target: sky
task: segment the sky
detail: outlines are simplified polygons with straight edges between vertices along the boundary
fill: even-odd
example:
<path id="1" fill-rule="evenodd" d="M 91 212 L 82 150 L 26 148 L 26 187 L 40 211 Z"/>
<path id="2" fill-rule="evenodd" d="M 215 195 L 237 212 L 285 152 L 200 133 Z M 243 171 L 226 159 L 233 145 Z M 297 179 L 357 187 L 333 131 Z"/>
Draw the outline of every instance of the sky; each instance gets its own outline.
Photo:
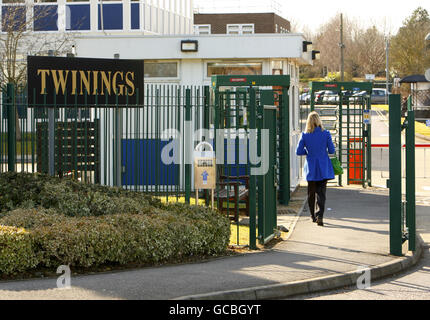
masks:
<path id="1" fill-rule="evenodd" d="M 248 0 L 194 0 L 195 4 L 208 10 L 215 8 L 219 11 L 226 12 L 244 12 L 248 11 L 255 12 L 273 11 L 273 9 L 277 9 L 281 16 L 293 22 L 302 31 L 302 26 L 306 26 L 309 31 L 316 33 L 321 25 L 329 20 L 338 13 L 342 13 L 348 17 L 357 21 L 361 27 L 376 25 L 382 32 L 395 34 L 405 19 L 411 15 L 414 10 L 420 6 L 426 9 L 430 12 L 430 0 L 408 0 L 404 1 L 392 0 L 360 0 L 356 1 L 350 0 Z"/>

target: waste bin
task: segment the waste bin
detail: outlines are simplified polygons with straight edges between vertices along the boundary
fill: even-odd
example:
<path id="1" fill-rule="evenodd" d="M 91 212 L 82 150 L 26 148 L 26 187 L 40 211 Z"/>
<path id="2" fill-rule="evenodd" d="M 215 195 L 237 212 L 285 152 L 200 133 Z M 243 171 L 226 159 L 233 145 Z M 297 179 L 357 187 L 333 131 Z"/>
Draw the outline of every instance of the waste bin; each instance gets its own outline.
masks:
<path id="1" fill-rule="evenodd" d="M 364 171 L 363 163 L 363 150 L 362 146 L 363 140 L 362 138 L 349 138 L 348 143 L 349 141 L 348 164 L 349 172 L 348 179 L 348 184 L 362 184 Z"/>

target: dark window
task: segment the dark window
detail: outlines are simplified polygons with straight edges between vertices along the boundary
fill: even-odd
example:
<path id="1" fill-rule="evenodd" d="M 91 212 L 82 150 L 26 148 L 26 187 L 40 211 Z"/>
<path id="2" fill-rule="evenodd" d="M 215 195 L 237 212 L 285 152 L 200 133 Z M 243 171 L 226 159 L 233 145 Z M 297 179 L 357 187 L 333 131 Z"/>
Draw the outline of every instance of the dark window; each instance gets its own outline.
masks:
<path id="1" fill-rule="evenodd" d="M 2 6 L 2 32 L 14 31 L 18 31 L 26 29 L 26 6 Z"/>
<path id="2" fill-rule="evenodd" d="M 58 20 L 58 10 L 57 5 L 38 5 L 34 7 L 34 31 L 58 31 L 58 26 L 57 22 Z"/>
<path id="3" fill-rule="evenodd" d="M 102 9 L 100 4 L 99 6 L 98 17 L 98 30 L 123 30 L 123 8 L 122 4 L 103 4 Z M 103 11 L 103 29 L 102 26 L 101 11 Z"/>
<path id="4" fill-rule="evenodd" d="M 139 7 L 139 3 L 131 3 L 131 29 L 140 29 L 140 16 Z"/>
<path id="5" fill-rule="evenodd" d="M 90 30 L 90 5 L 82 4 L 77 5 L 66 5 L 66 30 Z"/>

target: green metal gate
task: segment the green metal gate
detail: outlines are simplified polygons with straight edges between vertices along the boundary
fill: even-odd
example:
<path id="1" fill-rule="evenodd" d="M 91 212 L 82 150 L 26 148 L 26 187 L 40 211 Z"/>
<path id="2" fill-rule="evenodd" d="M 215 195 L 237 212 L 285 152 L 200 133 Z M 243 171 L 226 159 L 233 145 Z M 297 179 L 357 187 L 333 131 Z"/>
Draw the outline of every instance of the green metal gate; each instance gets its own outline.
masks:
<path id="1" fill-rule="evenodd" d="M 244 180 L 242 184 L 248 188 L 249 204 L 250 247 L 255 250 L 256 244 L 258 221 L 258 239 L 261 244 L 267 243 L 274 237 L 277 226 L 277 203 L 288 204 L 290 198 L 289 115 L 289 97 L 288 93 L 290 82 L 289 76 L 245 76 L 212 76 L 212 84 L 215 110 L 214 121 L 216 131 L 223 129 L 223 137 L 216 140 L 215 147 L 218 160 L 220 152 L 228 156 L 220 156 L 225 163 L 218 165 L 219 178 L 227 179 L 227 188 L 234 188 L 237 180 Z M 267 171 L 260 175 L 252 172 L 260 167 L 251 160 L 253 143 L 256 147 L 257 157 L 267 158 Z M 230 145 L 234 143 L 234 161 L 230 161 L 228 154 Z M 234 215 L 238 224 L 239 207 L 236 202 Z M 219 206 L 220 192 L 219 187 L 215 193 Z M 227 199 L 227 214 L 230 215 L 229 208 L 229 199 Z M 262 143 L 266 134 L 268 144 Z"/>
<path id="2" fill-rule="evenodd" d="M 371 186 L 371 108 L 370 97 L 372 89 L 372 83 L 368 82 L 310 82 L 310 89 L 311 96 L 310 105 L 310 111 L 317 111 L 320 115 L 324 127 L 331 132 L 336 149 L 336 155 L 346 172 L 338 177 L 339 186 L 343 185 L 346 176 L 346 184 L 359 184 L 364 187 Z M 329 99 L 321 97 L 328 92 L 331 94 Z M 353 95 L 353 92 L 358 93 Z"/>

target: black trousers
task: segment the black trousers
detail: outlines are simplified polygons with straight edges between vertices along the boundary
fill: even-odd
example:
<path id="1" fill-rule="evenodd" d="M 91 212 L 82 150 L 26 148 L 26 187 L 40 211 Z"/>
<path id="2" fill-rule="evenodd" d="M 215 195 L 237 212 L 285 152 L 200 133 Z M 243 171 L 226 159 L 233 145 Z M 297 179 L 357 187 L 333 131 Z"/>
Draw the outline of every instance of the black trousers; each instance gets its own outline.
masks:
<path id="1" fill-rule="evenodd" d="M 308 181 L 308 203 L 310 211 L 312 217 L 319 217 L 323 218 L 325 207 L 326 196 L 327 180 L 321 181 Z M 319 210 L 316 213 L 316 204 Z"/>

